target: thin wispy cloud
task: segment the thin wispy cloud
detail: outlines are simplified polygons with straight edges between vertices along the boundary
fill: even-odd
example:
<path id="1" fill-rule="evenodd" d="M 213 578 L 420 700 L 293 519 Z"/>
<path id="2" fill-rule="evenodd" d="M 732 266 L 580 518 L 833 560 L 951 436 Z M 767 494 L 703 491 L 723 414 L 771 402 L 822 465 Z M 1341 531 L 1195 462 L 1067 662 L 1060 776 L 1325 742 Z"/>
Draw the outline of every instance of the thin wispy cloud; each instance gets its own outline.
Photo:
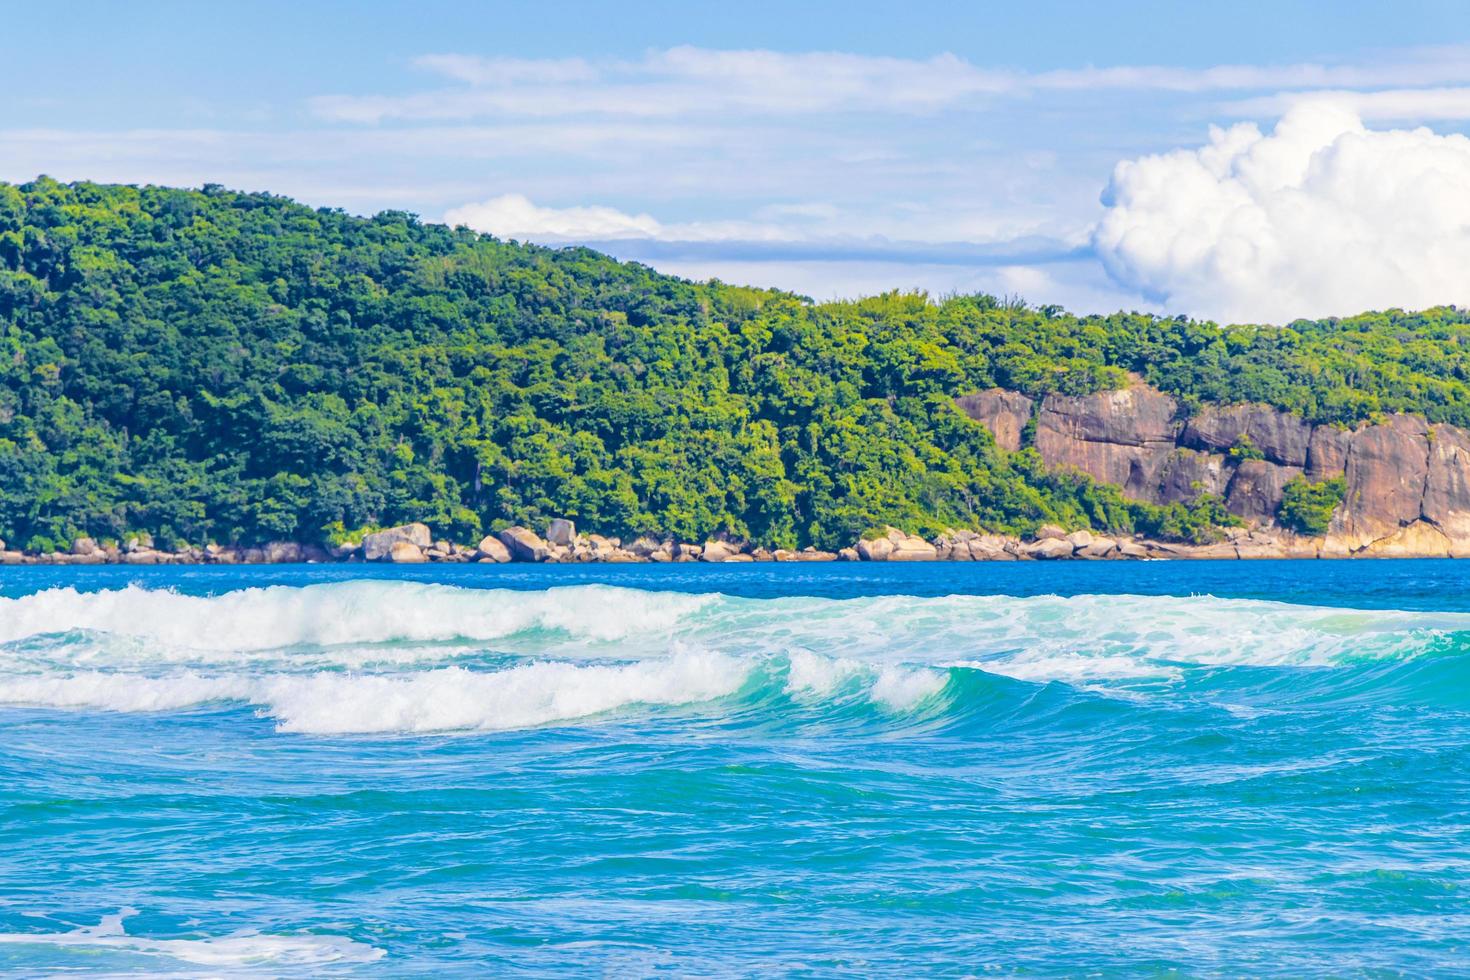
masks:
<path id="1" fill-rule="evenodd" d="M 717 50 L 685 46 L 650 52 L 636 60 L 485 58 L 461 54 L 432 54 L 415 59 L 418 67 L 458 84 L 403 94 L 321 95 L 310 100 L 311 111 L 324 120 L 355 123 L 468 119 L 491 116 L 573 116 L 675 117 L 708 112 L 778 114 L 829 112 L 932 113 L 940 110 L 983 107 L 997 98 L 1046 93 L 1114 91 L 1188 93 L 1269 90 L 1435 86 L 1470 83 L 1470 48 L 1448 47 L 1396 53 L 1368 64 L 1295 63 L 1278 65 L 1233 64 L 1194 68 L 1153 65 L 1087 66 L 1029 73 L 981 65 L 949 53 L 918 59 L 825 52 L 781 52 L 765 50 Z"/>
<path id="2" fill-rule="evenodd" d="M 1227 103 L 1222 108 L 1227 115 L 1246 118 L 1268 118 L 1284 115 L 1300 104 L 1331 102 L 1350 110 L 1364 120 L 1389 122 L 1420 121 L 1449 121 L 1470 120 L 1470 87 L 1441 87 L 1437 88 L 1400 88 L 1371 91 L 1357 91 L 1342 89 L 1327 89 L 1304 92 L 1285 92 Z"/>

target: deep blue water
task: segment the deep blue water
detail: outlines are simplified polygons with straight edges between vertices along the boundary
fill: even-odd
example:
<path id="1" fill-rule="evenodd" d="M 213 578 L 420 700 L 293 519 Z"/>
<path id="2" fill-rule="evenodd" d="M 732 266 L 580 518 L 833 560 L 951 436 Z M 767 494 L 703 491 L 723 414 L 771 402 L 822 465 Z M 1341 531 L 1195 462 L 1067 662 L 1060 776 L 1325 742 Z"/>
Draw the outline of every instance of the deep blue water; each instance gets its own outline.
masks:
<path id="1" fill-rule="evenodd" d="M 1311 562 L 656 566 L 0 568 L 0 970 L 20 973 L 334 975 L 952 974 L 1419 975 L 1470 971 L 1470 562 Z"/>

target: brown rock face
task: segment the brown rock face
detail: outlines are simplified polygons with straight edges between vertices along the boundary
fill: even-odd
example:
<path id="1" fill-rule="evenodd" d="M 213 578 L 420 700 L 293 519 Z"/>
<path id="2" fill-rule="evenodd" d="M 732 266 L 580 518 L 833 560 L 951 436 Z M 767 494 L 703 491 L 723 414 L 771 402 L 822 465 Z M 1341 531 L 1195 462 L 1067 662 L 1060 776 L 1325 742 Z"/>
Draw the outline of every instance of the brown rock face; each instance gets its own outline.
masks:
<path id="1" fill-rule="evenodd" d="M 1389 536 L 1373 541 L 1361 553 L 1370 557 L 1449 557 L 1451 552 L 1451 542 L 1442 531 L 1427 522 L 1417 521 L 1400 528 Z"/>
<path id="2" fill-rule="evenodd" d="M 1389 535 L 1419 518 L 1427 484 L 1429 449 L 1427 424 L 1417 416 L 1391 416 L 1384 424 L 1368 426 L 1353 432 L 1346 461 L 1347 497 L 1334 522 L 1333 532 L 1354 551 Z"/>
<path id="3" fill-rule="evenodd" d="M 1223 496 L 1230 482 L 1231 472 L 1224 457 L 1219 455 L 1200 452 L 1189 449 L 1177 449 L 1167 460 L 1163 469 L 1158 497 L 1161 502 L 1184 502 L 1192 499 L 1200 493 L 1208 493 Z"/>
<path id="4" fill-rule="evenodd" d="M 1310 545 L 1261 540 L 1246 546 L 1254 558 L 1281 551 L 1330 557 L 1375 554 L 1398 556 L 1413 553 L 1470 557 L 1470 431 L 1445 424 L 1431 426 L 1418 416 L 1399 415 L 1351 430 L 1328 425 L 1309 425 L 1296 416 L 1257 405 L 1211 407 L 1181 424 L 1175 399 L 1143 385 L 1078 397 L 1049 395 L 1042 401 L 1036 419 L 1036 449 L 1048 465 L 1074 468 L 1121 488 L 1130 498 L 1157 503 L 1188 502 L 1202 492 L 1224 496 L 1228 509 L 1262 531 L 1273 527 L 1287 482 L 1301 473 L 1314 483 L 1343 476 L 1348 490 L 1326 539 Z M 1025 422 L 1031 400 L 992 390 L 959 400 L 968 413 L 996 431 L 998 443 L 1007 444 Z M 1266 457 L 1259 460 L 1232 460 L 1227 451 L 1246 439 Z"/>
<path id="5" fill-rule="evenodd" d="M 1282 501 L 1287 481 L 1302 473 L 1302 468 L 1279 465 L 1265 460 L 1244 460 L 1239 463 L 1226 493 L 1226 507 L 1232 513 L 1249 521 L 1260 523 L 1273 521 Z"/>
<path id="6" fill-rule="evenodd" d="M 1428 469 L 1421 511 L 1422 517 L 1436 525 L 1450 538 L 1470 543 L 1470 433 L 1451 425 L 1434 425 L 1430 430 Z M 1457 558 L 1461 552 L 1463 546 L 1455 551 Z"/>
<path id="7" fill-rule="evenodd" d="M 1032 399 L 1021 393 L 997 388 L 963 396 L 956 400 L 957 406 L 971 418 L 984 424 L 991 432 L 997 444 L 1003 449 L 1013 452 L 1020 448 L 1022 431 L 1031 418 L 1034 403 Z"/>
<path id="8" fill-rule="evenodd" d="M 1141 385 L 1126 389 L 1081 396 L 1048 395 L 1043 401 L 1037 424 L 1036 448 L 1050 465 L 1074 467 L 1102 481 L 1118 485 L 1135 498 L 1157 501 L 1163 468 L 1175 449 L 1177 402 L 1165 394 Z"/>
<path id="9" fill-rule="evenodd" d="M 1328 425 L 1319 425 L 1314 428 L 1309 444 L 1306 475 L 1309 480 L 1320 482 L 1344 475 L 1348 450 L 1353 434 L 1348 430 Z"/>
<path id="10" fill-rule="evenodd" d="M 1313 427 L 1296 416 L 1261 405 L 1237 405 L 1206 408 L 1188 422 L 1180 439 L 1182 445 L 1206 451 L 1225 452 L 1243 440 L 1248 440 L 1270 461 L 1279 465 L 1301 468 L 1306 465 Z"/>

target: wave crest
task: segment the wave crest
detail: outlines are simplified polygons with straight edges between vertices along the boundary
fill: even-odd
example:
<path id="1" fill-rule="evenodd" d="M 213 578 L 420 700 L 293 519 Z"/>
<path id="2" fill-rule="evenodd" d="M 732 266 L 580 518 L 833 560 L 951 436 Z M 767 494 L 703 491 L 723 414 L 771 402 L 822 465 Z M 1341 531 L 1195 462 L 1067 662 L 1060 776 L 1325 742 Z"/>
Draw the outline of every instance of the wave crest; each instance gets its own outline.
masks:
<path id="1" fill-rule="evenodd" d="M 63 588 L 0 601 L 0 703 L 94 710 L 176 711 L 216 702 L 249 703 L 284 731 L 322 734 L 481 731 L 570 723 L 633 709 L 709 704 L 738 696 L 779 697 L 793 707 L 859 703 L 879 712 L 910 712 L 944 690 L 957 671 L 980 671 L 1025 682 L 1134 687 L 1173 681 L 1197 667 L 1325 667 L 1417 657 L 1470 627 L 1470 615 L 1336 609 L 1244 600 L 1132 596 L 989 596 L 748 599 L 585 586 L 530 592 L 366 581 L 299 587 L 251 588 L 207 598 L 134 587 L 90 594 Z"/>

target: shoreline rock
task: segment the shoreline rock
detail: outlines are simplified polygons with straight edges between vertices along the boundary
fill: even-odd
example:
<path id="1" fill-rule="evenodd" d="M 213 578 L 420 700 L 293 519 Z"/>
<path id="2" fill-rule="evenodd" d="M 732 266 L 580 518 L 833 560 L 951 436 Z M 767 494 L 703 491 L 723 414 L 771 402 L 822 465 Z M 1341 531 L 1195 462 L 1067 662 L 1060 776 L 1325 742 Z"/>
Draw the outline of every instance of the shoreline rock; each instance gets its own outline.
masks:
<path id="1" fill-rule="evenodd" d="M 245 547 L 213 544 L 174 551 L 160 550 L 140 536 L 120 546 L 82 537 L 65 551 L 38 554 L 0 549 L 0 565 L 135 565 L 336 563 L 370 561 L 400 564 L 447 563 L 624 563 L 1029 561 L 1394 559 L 1470 557 L 1470 538 L 1418 518 L 1368 537 L 1343 533 L 1336 524 L 1324 537 L 1305 537 L 1271 526 L 1226 528 L 1222 540 L 1198 544 L 1150 540 L 1138 535 L 1119 536 L 1044 524 L 1030 539 L 965 529 L 945 531 L 930 540 L 891 526 L 835 552 L 814 548 L 772 549 L 716 536 L 698 544 L 647 534 L 624 546 L 620 539 L 576 531 L 571 522 L 547 525 L 564 543 L 541 537 L 523 526 L 511 526 L 470 545 L 432 539 L 428 525 L 412 523 L 366 535 L 362 541 L 328 549 L 319 545 L 280 541 Z"/>

